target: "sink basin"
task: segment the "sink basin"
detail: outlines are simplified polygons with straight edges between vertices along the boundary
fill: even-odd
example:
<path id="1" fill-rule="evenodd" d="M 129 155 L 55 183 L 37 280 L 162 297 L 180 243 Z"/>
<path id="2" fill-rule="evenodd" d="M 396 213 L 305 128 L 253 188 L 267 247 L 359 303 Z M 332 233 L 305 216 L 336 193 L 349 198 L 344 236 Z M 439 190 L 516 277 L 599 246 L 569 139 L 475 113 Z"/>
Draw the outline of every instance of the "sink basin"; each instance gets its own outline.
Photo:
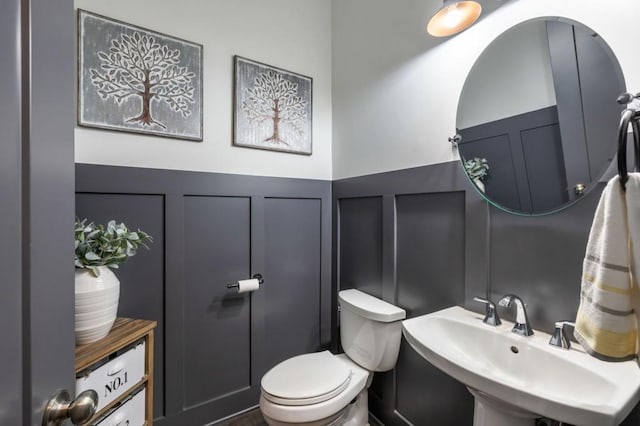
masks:
<path id="1" fill-rule="evenodd" d="M 474 426 L 533 425 L 535 417 L 545 417 L 580 426 L 598 426 L 619 425 L 640 399 L 640 368 L 636 361 L 614 363 L 601 361 L 589 355 L 576 343 L 568 351 L 549 345 L 550 335 L 539 331 L 529 338 L 510 332 L 513 324 L 506 321 L 496 327 L 482 323 L 483 316 L 457 306 L 403 321 L 403 334 L 413 349 L 433 365 L 467 386 L 475 398 Z"/>

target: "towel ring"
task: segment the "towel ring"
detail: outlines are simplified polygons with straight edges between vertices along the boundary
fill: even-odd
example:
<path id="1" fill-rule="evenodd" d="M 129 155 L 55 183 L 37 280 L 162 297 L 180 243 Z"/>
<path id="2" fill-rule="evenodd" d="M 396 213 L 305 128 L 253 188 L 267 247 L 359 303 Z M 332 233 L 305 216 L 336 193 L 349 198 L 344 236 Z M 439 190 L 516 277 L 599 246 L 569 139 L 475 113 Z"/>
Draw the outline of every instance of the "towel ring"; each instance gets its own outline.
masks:
<path id="1" fill-rule="evenodd" d="M 626 182 L 628 181 L 627 160 L 627 136 L 629 124 L 631 124 L 634 143 L 634 170 L 637 171 L 640 165 L 640 112 L 632 109 L 625 109 L 622 114 L 618 130 L 618 150 L 617 154 L 618 172 L 622 189 L 626 191 Z M 617 100 L 620 102 L 621 98 Z"/>

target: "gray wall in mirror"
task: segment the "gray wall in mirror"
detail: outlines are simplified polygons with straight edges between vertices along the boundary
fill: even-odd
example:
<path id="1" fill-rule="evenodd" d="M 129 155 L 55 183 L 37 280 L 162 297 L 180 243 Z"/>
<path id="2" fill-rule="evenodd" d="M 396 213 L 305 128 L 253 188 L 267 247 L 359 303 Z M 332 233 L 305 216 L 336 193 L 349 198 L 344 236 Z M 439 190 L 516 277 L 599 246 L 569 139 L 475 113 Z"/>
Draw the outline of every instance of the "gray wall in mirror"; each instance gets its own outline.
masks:
<path id="1" fill-rule="evenodd" d="M 494 301 L 506 293 L 516 293 L 527 303 L 530 319 L 535 328 L 551 333 L 554 321 L 575 318 L 579 297 L 582 260 L 590 228 L 602 185 L 584 197 L 583 201 L 555 214 L 535 217 L 515 216 L 489 205 L 471 185 L 457 162 L 440 164 L 340 180 L 333 182 L 334 218 L 334 246 L 341 260 L 335 266 L 336 285 L 341 289 L 355 287 L 376 294 L 406 309 L 409 318 L 457 304 L 481 313 L 484 308 L 472 300 L 473 296 L 490 296 Z M 438 371 L 419 356 L 404 341 L 395 371 L 375 375 L 370 395 L 370 409 L 386 425 L 425 424 L 472 425 L 473 401 L 465 387 Z M 640 421 L 640 407 L 636 408 L 623 425 L 637 425 Z M 514 313 L 501 309 L 503 317 L 512 321 Z M 382 270 L 374 273 L 375 265 L 382 265 Z"/>
<path id="2" fill-rule="evenodd" d="M 602 142 L 615 137 L 622 107 L 616 103 L 617 96 L 625 91 L 624 77 L 614 54 L 602 38 L 584 25 L 558 18 L 545 18 L 521 23 L 506 31 L 488 46 L 478 59 L 468 76 L 458 105 L 457 131 L 463 137 L 459 147 L 461 159 L 487 158 L 490 168 L 483 182 L 487 199 L 502 208 L 526 214 L 538 214 L 557 210 L 579 198 L 573 189 L 583 184 L 589 191 L 606 170 L 615 153 L 615 145 Z"/>

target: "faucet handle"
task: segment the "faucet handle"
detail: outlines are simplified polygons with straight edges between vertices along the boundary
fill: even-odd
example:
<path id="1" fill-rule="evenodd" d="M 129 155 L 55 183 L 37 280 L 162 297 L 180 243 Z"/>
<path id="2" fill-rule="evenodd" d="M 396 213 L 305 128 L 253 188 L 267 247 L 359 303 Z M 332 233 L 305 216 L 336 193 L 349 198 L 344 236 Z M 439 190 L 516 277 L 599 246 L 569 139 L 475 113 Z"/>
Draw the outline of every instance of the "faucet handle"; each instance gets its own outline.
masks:
<path id="1" fill-rule="evenodd" d="M 559 321 L 555 323 L 555 328 L 552 336 L 549 342 L 550 345 L 562 348 L 563 349 L 570 349 L 571 345 L 570 341 L 565 330 L 565 326 L 571 326 L 575 327 L 575 323 L 568 321 Z"/>
<path id="2" fill-rule="evenodd" d="M 500 319 L 497 311 L 496 306 L 491 300 L 479 297 L 474 297 L 473 300 L 482 303 L 486 304 L 485 317 L 483 320 L 484 323 L 494 326 L 497 326 L 501 324 L 501 320 Z"/>

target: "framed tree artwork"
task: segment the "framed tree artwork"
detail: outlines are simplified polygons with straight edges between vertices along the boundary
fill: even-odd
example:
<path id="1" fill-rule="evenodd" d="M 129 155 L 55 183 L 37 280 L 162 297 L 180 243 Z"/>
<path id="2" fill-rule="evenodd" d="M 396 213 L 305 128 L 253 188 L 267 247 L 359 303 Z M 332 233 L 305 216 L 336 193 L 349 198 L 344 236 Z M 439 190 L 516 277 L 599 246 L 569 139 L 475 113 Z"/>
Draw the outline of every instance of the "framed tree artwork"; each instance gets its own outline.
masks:
<path id="1" fill-rule="evenodd" d="M 202 45 L 148 30 L 79 9 L 78 17 L 78 124 L 83 126 L 200 141 L 203 137 L 202 128 Z"/>
<path id="2" fill-rule="evenodd" d="M 312 155 L 312 78 L 244 58 L 235 55 L 234 60 L 234 129 L 233 144 L 237 146 L 278 151 L 308 155 Z"/>

